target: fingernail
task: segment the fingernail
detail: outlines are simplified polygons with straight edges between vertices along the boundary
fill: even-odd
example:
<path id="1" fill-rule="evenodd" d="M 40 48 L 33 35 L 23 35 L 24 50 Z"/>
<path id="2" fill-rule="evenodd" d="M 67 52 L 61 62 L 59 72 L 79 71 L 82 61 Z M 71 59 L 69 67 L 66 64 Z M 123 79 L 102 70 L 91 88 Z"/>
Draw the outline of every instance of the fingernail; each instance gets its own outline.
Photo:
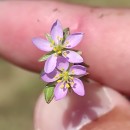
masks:
<path id="1" fill-rule="evenodd" d="M 123 104 L 125 101 L 120 94 L 113 90 L 104 86 L 102 86 L 97 83 L 93 81 L 90 81 L 90 83 L 85 83 L 86 93 L 87 94 L 83 97 L 78 96 L 75 94 L 74 93 L 59 101 L 53 101 L 49 104 L 47 104 L 45 103 L 43 95 L 41 95 L 37 103 L 37 105 L 35 111 L 35 130 L 79 130 L 85 125 L 91 122 L 96 119 L 112 110 L 115 106 Z"/>
<path id="2" fill-rule="evenodd" d="M 81 130 L 130 130 L 130 122 L 129 124 L 130 118 L 130 110 L 128 105 L 126 108 L 122 108 L 121 106 L 117 107 L 116 107 L 110 112 L 101 117 L 97 120 L 96 121 L 84 126 Z"/>

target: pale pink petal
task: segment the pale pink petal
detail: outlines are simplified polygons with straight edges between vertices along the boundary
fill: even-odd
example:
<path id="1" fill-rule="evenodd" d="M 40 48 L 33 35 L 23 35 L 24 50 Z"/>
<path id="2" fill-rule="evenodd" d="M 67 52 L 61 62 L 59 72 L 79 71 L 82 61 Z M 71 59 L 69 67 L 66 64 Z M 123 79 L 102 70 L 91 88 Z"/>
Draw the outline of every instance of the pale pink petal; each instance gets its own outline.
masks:
<path id="1" fill-rule="evenodd" d="M 69 35 L 65 41 L 64 44 L 65 44 L 65 48 L 72 48 L 78 45 L 81 41 L 83 37 L 83 33 L 75 33 L 70 35 Z"/>
<path id="2" fill-rule="evenodd" d="M 55 43 L 58 44 L 61 37 L 62 39 L 63 37 L 63 30 L 60 22 L 58 20 L 52 25 L 51 32 L 51 36 Z"/>
<path id="3" fill-rule="evenodd" d="M 48 83 L 51 82 L 53 82 L 59 79 L 58 75 L 61 73 L 55 69 L 53 69 L 55 70 L 50 73 L 48 73 L 48 74 L 44 72 L 41 76 L 42 80 Z"/>
<path id="4" fill-rule="evenodd" d="M 86 67 L 81 65 L 75 65 L 71 66 L 71 67 L 69 71 L 70 74 L 75 75 L 84 75 L 88 72 L 86 72 Z"/>
<path id="5" fill-rule="evenodd" d="M 79 95 L 82 96 L 86 95 L 85 94 L 84 86 L 81 80 L 77 78 L 74 78 L 73 80 L 74 84 L 75 85 L 71 86 L 74 92 Z"/>
<path id="6" fill-rule="evenodd" d="M 41 38 L 33 38 L 32 41 L 35 46 L 39 49 L 43 51 L 48 51 L 46 52 L 51 51 L 52 51 L 53 48 L 51 47 L 49 41 L 45 40 Z"/>
<path id="7" fill-rule="evenodd" d="M 47 60 L 45 63 L 44 69 L 45 73 L 50 73 L 56 68 L 57 60 L 57 56 L 54 54 L 52 54 Z"/>
<path id="8" fill-rule="evenodd" d="M 67 51 L 63 51 L 62 54 L 66 59 L 67 57 L 67 60 L 71 63 L 79 63 L 83 62 L 83 58 L 76 52 L 75 51 L 65 50 Z"/>
<path id="9" fill-rule="evenodd" d="M 65 97 L 68 91 L 68 89 L 64 87 L 65 88 L 61 88 L 62 86 L 63 84 L 64 86 L 64 82 L 60 82 L 62 83 L 58 83 L 55 88 L 54 90 L 54 94 L 55 100 L 59 100 Z"/>
<path id="10" fill-rule="evenodd" d="M 69 66 L 69 62 L 68 61 L 65 57 L 59 56 L 57 60 L 57 68 L 62 71 L 65 70 L 67 70 Z"/>

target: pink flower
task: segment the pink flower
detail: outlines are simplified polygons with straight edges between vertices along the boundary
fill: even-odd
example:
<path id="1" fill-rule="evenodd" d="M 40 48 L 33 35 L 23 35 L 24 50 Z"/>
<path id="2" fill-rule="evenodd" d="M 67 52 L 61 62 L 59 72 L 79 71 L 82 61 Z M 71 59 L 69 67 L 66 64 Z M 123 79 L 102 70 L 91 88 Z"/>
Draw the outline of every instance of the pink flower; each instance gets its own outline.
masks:
<path id="1" fill-rule="evenodd" d="M 57 60 L 58 56 L 62 56 L 66 58 L 70 63 L 79 63 L 83 62 L 83 58 L 76 52 L 71 50 L 68 50 L 78 45 L 79 43 L 82 39 L 83 35 L 83 33 L 78 33 L 70 34 L 65 40 L 64 37 L 63 30 L 59 21 L 57 20 L 52 26 L 50 33 L 49 39 L 47 40 L 45 40 L 41 38 L 33 38 L 33 42 L 36 47 L 43 51 L 50 52 L 50 51 L 52 52 L 51 54 L 45 63 L 44 70 L 47 73 L 51 73 L 55 69 L 57 62 Z"/>
<path id="2" fill-rule="evenodd" d="M 61 56 L 59 58 L 58 56 L 57 63 L 57 69 L 55 69 L 50 73 L 46 73 L 44 72 L 41 77 L 43 81 L 47 82 L 48 83 L 54 82 L 57 81 L 56 85 L 54 89 L 54 96 L 56 100 L 58 100 L 66 96 L 67 93 L 69 89 L 71 89 L 77 94 L 81 96 L 84 96 L 85 94 L 84 86 L 82 82 L 79 78 L 87 74 L 86 69 L 87 68 L 81 65 L 74 65 L 69 68 L 69 63 L 66 58 L 65 58 Z"/>

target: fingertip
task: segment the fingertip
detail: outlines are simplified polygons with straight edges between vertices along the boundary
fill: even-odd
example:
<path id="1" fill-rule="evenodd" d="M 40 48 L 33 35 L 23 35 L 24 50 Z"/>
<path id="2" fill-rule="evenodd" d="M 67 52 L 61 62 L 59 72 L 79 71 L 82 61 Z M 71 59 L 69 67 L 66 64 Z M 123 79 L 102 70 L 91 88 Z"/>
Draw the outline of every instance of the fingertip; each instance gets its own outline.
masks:
<path id="1" fill-rule="evenodd" d="M 65 98 L 61 100 L 55 101 L 53 100 L 50 104 L 46 104 L 43 95 L 41 95 L 38 101 L 35 111 L 35 130 L 73 130 L 80 129 L 85 125 L 89 124 L 95 120 L 96 119 L 104 115 L 105 115 L 114 109 L 114 108 L 119 107 L 126 110 L 127 107 L 127 109 L 129 108 L 129 104 L 127 100 L 120 94 L 114 90 L 111 89 L 105 86 L 101 86 L 101 85 L 95 82 L 92 81 L 88 84 L 85 83 L 86 93 L 87 94 L 83 97 L 77 96 L 76 94 L 72 93 Z"/>

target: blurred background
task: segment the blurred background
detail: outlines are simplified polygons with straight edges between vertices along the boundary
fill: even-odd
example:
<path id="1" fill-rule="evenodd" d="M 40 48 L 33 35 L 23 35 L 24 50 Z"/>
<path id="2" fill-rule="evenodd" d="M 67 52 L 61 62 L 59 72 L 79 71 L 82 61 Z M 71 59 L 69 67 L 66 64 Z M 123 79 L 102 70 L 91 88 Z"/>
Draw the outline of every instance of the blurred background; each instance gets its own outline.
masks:
<path id="1" fill-rule="evenodd" d="M 0 130 L 33 130 L 33 115 L 34 107 L 38 97 L 42 91 L 42 85 L 43 85 L 40 79 L 39 75 L 29 72 L 28 72 L 13 65 L 2 59 L 0 59 Z M 92 6 L 109 7 L 130 7 L 130 0 L 65 0 L 63 1 L 84 4 Z"/>

